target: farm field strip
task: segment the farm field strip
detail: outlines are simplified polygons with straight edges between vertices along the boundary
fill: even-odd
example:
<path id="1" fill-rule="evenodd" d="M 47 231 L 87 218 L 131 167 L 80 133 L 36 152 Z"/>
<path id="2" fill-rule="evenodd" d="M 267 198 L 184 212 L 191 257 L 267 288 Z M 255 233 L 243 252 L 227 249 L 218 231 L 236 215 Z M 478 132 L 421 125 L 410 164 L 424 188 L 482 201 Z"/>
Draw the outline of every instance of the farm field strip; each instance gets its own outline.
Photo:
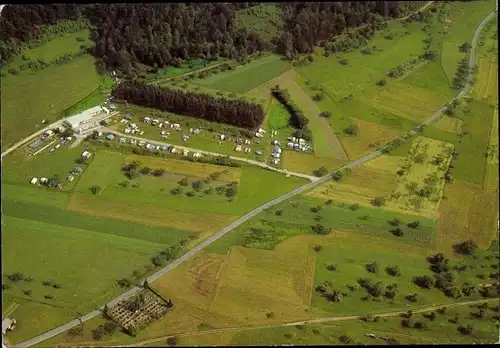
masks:
<path id="1" fill-rule="evenodd" d="M 220 176 L 217 180 L 219 181 L 232 182 L 239 182 L 241 173 L 240 172 L 240 168 L 221 166 L 205 163 L 191 162 L 184 160 L 169 158 L 168 160 L 151 157 L 149 158 L 144 156 L 132 155 L 125 156 L 125 163 L 130 163 L 134 161 L 139 161 L 142 167 L 146 166 L 155 169 L 164 169 L 168 172 L 188 176 L 206 179 L 211 174 L 216 173 L 220 173 Z"/>
<path id="2" fill-rule="evenodd" d="M 462 128 L 463 122 L 462 120 L 457 118 L 451 117 L 444 115 L 438 120 L 433 124 L 433 126 L 443 130 L 455 133 L 460 133 Z"/>
<path id="3" fill-rule="evenodd" d="M 213 89 L 239 93 L 245 93 L 259 85 L 279 75 L 290 68 L 289 63 L 282 60 L 276 55 L 269 55 L 268 57 L 257 59 L 243 66 L 238 67 L 233 71 L 222 72 L 203 79 L 197 79 L 193 81 L 193 83 L 203 85 Z"/>
<path id="4" fill-rule="evenodd" d="M 477 81 L 473 89 L 473 93 L 474 97 L 478 100 L 483 100 L 492 103 L 498 102 L 498 65 L 496 57 L 489 57 L 487 58 L 479 58 L 479 69 Z"/>

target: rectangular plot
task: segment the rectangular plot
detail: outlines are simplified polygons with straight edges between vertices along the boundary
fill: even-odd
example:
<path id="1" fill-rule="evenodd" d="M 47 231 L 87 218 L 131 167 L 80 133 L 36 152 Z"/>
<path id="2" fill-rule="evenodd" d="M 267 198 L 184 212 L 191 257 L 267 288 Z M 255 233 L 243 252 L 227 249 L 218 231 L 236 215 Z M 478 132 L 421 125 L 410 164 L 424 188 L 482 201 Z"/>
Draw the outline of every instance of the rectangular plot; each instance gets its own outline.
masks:
<path id="1" fill-rule="evenodd" d="M 115 173 L 119 173 L 121 166 L 124 161 L 124 155 L 118 152 L 104 151 L 99 151 L 93 154 L 93 159 L 89 166 L 79 181 L 76 187 L 76 192 L 89 193 L 91 187 L 96 185 L 101 187 L 101 193 L 109 183 L 112 177 Z"/>
<path id="2" fill-rule="evenodd" d="M 195 80 L 194 83 L 204 85 L 210 88 L 220 90 L 239 93 L 245 93 L 261 84 L 278 76 L 290 68 L 290 63 L 283 61 L 278 55 L 271 55 L 267 57 L 257 59 L 243 66 L 238 66 L 235 70 L 224 72 L 202 79 Z"/>
<path id="3" fill-rule="evenodd" d="M 457 118 L 450 117 L 445 115 L 443 115 L 439 120 L 434 123 L 433 126 L 447 131 L 457 133 L 461 132 L 463 121 Z"/>
<path id="4" fill-rule="evenodd" d="M 200 163 L 192 162 L 170 158 L 166 159 L 148 157 L 135 155 L 128 155 L 125 159 L 125 163 L 130 163 L 134 161 L 138 161 L 141 163 L 140 167 L 149 167 L 153 169 L 165 169 L 167 172 L 205 179 L 211 174 L 218 172 L 221 176 L 216 180 L 231 182 L 240 180 L 240 168 L 221 166 L 205 163 Z"/>

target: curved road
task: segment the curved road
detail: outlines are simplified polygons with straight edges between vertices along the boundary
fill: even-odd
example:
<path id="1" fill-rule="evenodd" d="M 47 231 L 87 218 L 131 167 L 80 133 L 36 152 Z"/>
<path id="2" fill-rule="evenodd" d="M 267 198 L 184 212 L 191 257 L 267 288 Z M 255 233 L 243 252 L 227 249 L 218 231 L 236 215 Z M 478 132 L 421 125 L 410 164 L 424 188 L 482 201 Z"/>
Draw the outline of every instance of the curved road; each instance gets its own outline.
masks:
<path id="1" fill-rule="evenodd" d="M 332 179 L 330 174 L 313 182 L 307 184 L 281 196 L 255 209 L 227 226 L 217 233 L 193 248 L 185 254 L 151 276 L 146 280 L 150 283 L 162 276 L 193 256 L 201 250 L 245 222 L 261 212 L 277 204 Z M 83 322 L 95 317 L 102 313 L 104 306 L 66 324 L 51 330 L 33 338 L 13 346 L 21 348 L 32 346 L 66 331 L 78 325 Z M 470 88 L 473 76 L 471 71 L 475 64 L 475 51 L 478 38 L 483 26 L 496 14 L 498 7 L 498 2 L 496 2 L 496 9 L 485 18 L 484 18 L 476 29 L 471 46 L 469 64 L 470 69 L 467 83 L 458 95 L 449 102 L 451 102 L 464 96 Z M 382 154 L 382 150 L 377 150 L 337 170 L 339 170 L 356 167 Z M 143 287 L 135 286 L 129 290 L 108 303 L 109 308 L 141 291 Z M 434 121 L 441 116 L 447 106 L 444 106 L 423 122 L 421 125 L 426 125 Z M 418 126 L 407 134 L 399 139 L 405 138 L 409 135 L 417 134 Z"/>

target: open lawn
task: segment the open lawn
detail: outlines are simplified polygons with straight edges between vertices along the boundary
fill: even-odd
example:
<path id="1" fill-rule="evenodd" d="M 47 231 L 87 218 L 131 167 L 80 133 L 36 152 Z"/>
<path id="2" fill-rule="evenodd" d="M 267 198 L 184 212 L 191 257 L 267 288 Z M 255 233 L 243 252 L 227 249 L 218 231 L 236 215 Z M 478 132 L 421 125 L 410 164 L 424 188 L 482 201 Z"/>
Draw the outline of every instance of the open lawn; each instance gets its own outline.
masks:
<path id="1" fill-rule="evenodd" d="M 371 122 L 352 117 L 351 119 L 359 128 L 357 135 L 351 136 L 344 134 L 341 138 L 342 142 L 350 159 L 357 159 L 368 153 L 372 152 L 376 149 L 390 142 L 396 138 L 405 134 L 401 131 Z"/>
<path id="2" fill-rule="evenodd" d="M 150 257 L 165 247 L 161 244 L 66 226 L 3 215 L 2 243 L 4 248 L 2 255 L 3 271 L 5 275 L 18 272 L 35 279 L 28 283 L 24 281 L 8 284 L 12 287 L 3 293 L 15 296 L 9 299 L 16 303 L 18 297 L 35 301 L 33 306 L 25 301 L 21 304 L 24 317 L 17 313 L 15 317 L 18 323 L 15 331 L 8 337 L 13 344 L 29 338 L 77 316 L 77 312 L 83 313 L 93 309 L 104 301 L 123 291 L 117 287 L 116 281 L 122 277 L 130 275 L 134 269 L 150 264 Z M 47 280 L 61 284 L 61 290 L 43 286 L 42 282 Z M 10 304 L 8 297 L 4 297 L 4 309 Z M 23 290 L 32 290 L 30 296 L 23 295 Z M 56 313 L 51 304 L 62 307 Z M 99 257 L 89 257 L 89 250 Z M 48 294 L 54 297 L 50 300 L 43 297 Z M 47 307 L 37 304 L 37 302 L 48 303 Z M 51 320 L 43 320 L 48 315 Z M 67 261 L 61 264 L 61 260 Z"/>
<path id="3" fill-rule="evenodd" d="M 445 99 L 452 99 L 455 94 L 456 94 L 454 90 L 450 88 L 450 83 L 439 61 L 431 61 L 421 68 L 413 72 L 403 79 L 404 83 L 429 91 L 433 91 L 447 97 Z"/>
<path id="4" fill-rule="evenodd" d="M 459 60 L 463 58 L 466 54 L 459 52 L 459 46 L 466 42 L 471 43 L 474 32 L 479 24 L 495 7 L 494 1 L 475 1 L 473 2 L 461 2 L 447 6 L 447 12 L 445 20 L 445 34 L 443 38 L 443 42 L 441 54 L 441 63 L 450 83 L 455 74 Z"/>
<path id="5" fill-rule="evenodd" d="M 460 133 L 462 127 L 463 121 L 457 118 L 451 117 L 444 115 L 438 119 L 434 124 L 433 122 L 433 126 L 446 131 L 456 133 Z"/>
<path id="6" fill-rule="evenodd" d="M 349 163 L 349 161 L 345 160 L 341 160 L 329 157 L 320 157 L 296 151 L 286 150 L 283 156 L 283 168 L 292 171 L 309 174 L 313 174 L 316 170 L 323 166 L 327 168 L 329 173 L 338 168 Z"/>
<path id="7" fill-rule="evenodd" d="M 94 67 L 93 58 L 89 56 L 83 56 L 60 66 L 47 68 L 42 71 L 35 73 L 26 72 L 17 76 L 7 76 L 2 78 L 2 151 L 12 145 L 17 141 L 34 132 L 41 127 L 40 122 L 45 118 L 49 124 L 58 118 L 60 112 L 88 95 L 99 86 L 100 78 Z"/>
<path id="8" fill-rule="evenodd" d="M 276 55 L 270 55 L 263 58 L 256 59 L 246 65 L 240 66 L 233 70 L 224 72 L 201 79 L 192 80 L 194 83 L 206 86 L 213 89 L 217 89 L 225 91 L 240 93 L 245 93 L 261 84 L 278 76 L 290 68 L 290 64 L 282 60 L 280 56 Z"/>
<path id="9" fill-rule="evenodd" d="M 431 115 L 448 101 L 447 96 L 438 94 L 434 91 L 431 91 L 400 82 L 392 81 L 382 91 L 368 101 L 369 104 L 379 109 L 420 123 Z"/>
<path id="10" fill-rule="evenodd" d="M 30 60 L 23 60 L 22 56 L 25 55 L 29 57 L 31 61 L 35 61 L 40 58 L 46 62 L 50 62 L 67 54 L 74 54 L 79 52 L 82 44 L 89 46 L 93 46 L 93 43 L 90 39 L 90 29 L 85 29 L 80 31 L 72 33 L 65 33 L 63 36 L 57 37 L 41 45 L 41 46 L 26 50 L 24 53 L 12 59 L 2 70 L 6 72 L 10 67 L 18 67 L 22 64 L 26 64 Z M 82 41 L 77 41 L 77 38 L 84 40 Z M 21 76 L 25 74 L 24 71 Z"/>
<path id="11" fill-rule="evenodd" d="M 20 151 L 7 155 L 2 161 L 2 170 L 3 184 L 13 184 L 21 186 L 36 186 L 29 183 L 34 176 L 39 179 L 43 177 L 49 178 L 55 175 L 58 176 L 64 191 L 71 191 L 80 176 L 75 176 L 75 180 L 71 182 L 67 181 L 67 177 L 70 171 L 76 167 L 81 167 L 85 172 L 87 164 L 79 164 L 75 162 L 80 156 L 83 150 L 79 148 L 68 149 L 66 144 L 62 146 L 50 154 L 49 147 L 41 153 L 35 156 L 27 156 Z M 40 188 L 40 191 L 47 192 L 46 188 Z M 56 146 L 57 142 L 51 146 Z M 54 140 L 58 137 L 54 136 Z"/>
<path id="12" fill-rule="evenodd" d="M 487 248 L 496 237 L 498 212 L 498 197 L 497 193 L 488 193 L 483 191 L 481 185 L 458 180 L 453 183 L 445 185 L 444 195 L 447 199 L 443 199 L 439 211 L 439 217 L 437 227 L 437 245 L 440 250 L 450 252 L 453 245 L 471 238 L 482 248 Z"/>

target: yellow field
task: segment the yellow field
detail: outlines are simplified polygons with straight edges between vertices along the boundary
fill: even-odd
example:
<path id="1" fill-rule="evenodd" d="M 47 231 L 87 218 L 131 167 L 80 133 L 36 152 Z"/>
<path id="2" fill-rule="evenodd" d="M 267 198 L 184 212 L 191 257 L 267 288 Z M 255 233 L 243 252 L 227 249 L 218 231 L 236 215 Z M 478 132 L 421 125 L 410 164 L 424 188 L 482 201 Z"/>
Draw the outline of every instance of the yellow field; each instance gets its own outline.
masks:
<path id="1" fill-rule="evenodd" d="M 445 186 L 444 194 L 446 197 L 441 204 L 439 211 L 439 217 L 437 227 L 437 248 L 445 252 L 449 252 L 453 245 L 459 242 L 472 238 L 480 247 L 485 248 L 489 247 L 496 235 L 498 210 L 498 197 L 496 193 L 484 193 L 479 185 L 474 184 L 462 181 L 456 181 L 453 183 Z"/>
<path id="2" fill-rule="evenodd" d="M 439 154 L 444 157 L 443 165 L 446 169 L 451 159 L 452 144 L 423 137 L 417 137 L 413 142 L 410 153 L 424 153 L 427 157 L 423 163 L 413 163 L 409 154 L 406 162 L 412 164 L 407 174 L 400 179 L 395 194 L 400 194 L 399 198 L 392 197 L 386 204 L 389 208 L 393 206 L 407 211 L 409 210 L 424 216 L 431 217 L 437 216 L 439 204 L 441 200 L 444 183 L 444 171 L 440 170 L 436 165 L 431 164 L 432 159 Z M 429 176 L 435 174 L 439 180 L 434 184 L 435 191 L 432 197 L 423 197 L 419 199 L 420 208 L 411 202 L 410 192 L 407 185 L 411 183 L 416 183 L 419 189 L 424 186 L 424 179 Z"/>
<path id="3" fill-rule="evenodd" d="M 341 167 L 350 161 L 345 160 L 341 160 L 327 157 L 320 157 L 295 151 L 288 150 L 290 151 L 285 150 L 283 158 L 283 168 L 288 170 L 302 173 L 311 174 L 317 169 L 323 166 L 325 166 L 330 172 Z"/>
<path id="4" fill-rule="evenodd" d="M 383 89 L 379 94 L 365 102 L 377 108 L 394 114 L 403 117 L 416 121 L 422 121 L 431 115 L 443 105 L 446 101 L 446 96 L 442 95 L 438 93 L 421 88 L 416 87 L 400 82 L 394 81 L 389 84 L 388 88 Z"/>
<path id="5" fill-rule="evenodd" d="M 498 146 L 499 142 L 498 135 L 498 108 L 495 108 L 493 115 L 492 125 L 490 135 L 489 145 L 490 153 L 487 158 L 487 162 L 485 171 L 484 188 L 485 192 L 494 192 L 498 191 L 499 172 L 498 163 L 499 165 L 498 152 Z"/>
<path id="6" fill-rule="evenodd" d="M 204 163 L 198 163 L 175 159 L 164 159 L 133 155 L 128 155 L 125 160 L 125 163 L 130 163 L 133 161 L 139 161 L 142 166 L 146 166 L 155 169 L 163 169 L 168 172 L 183 175 L 205 179 L 211 174 L 217 172 L 222 173 L 218 181 L 226 181 L 228 182 L 239 181 L 240 177 L 240 168 L 221 166 Z"/>
<path id="7" fill-rule="evenodd" d="M 392 173 L 396 173 L 401 167 L 405 161 L 405 157 L 399 156 L 395 156 L 381 155 L 365 163 L 364 163 L 362 167 L 374 168 L 375 169 L 382 169 L 388 171 Z"/>
<path id="8" fill-rule="evenodd" d="M 463 121 L 457 118 L 455 118 L 447 116 L 442 116 L 439 120 L 434 123 L 433 126 L 443 130 L 456 133 L 460 133 L 462 127 Z"/>
<path id="9" fill-rule="evenodd" d="M 483 100 L 489 102 L 493 104 L 498 102 L 498 63 L 496 57 L 485 57 L 479 59 L 479 71 L 477 81 L 473 89 L 473 94 L 475 99 L 479 100 Z"/>
<path id="10" fill-rule="evenodd" d="M 357 136 L 346 136 L 342 137 L 342 142 L 349 158 L 353 159 L 361 157 L 366 154 L 372 152 L 377 148 L 387 143 L 404 134 L 404 132 L 366 121 L 354 118 L 351 119 L 359 126 L 359 131 Z"/>
<path id="11" fill-rule="evenodd" d="M 95 216 L 109 217 L 119 219 L 137 222 L 150 225 L 169 227 L 190 231 L 204 233 L 212 233 L 217 231 L 222 227 L 237 219 L 238 216 L 205 212 L 202 213 L 195 211 L 168 209 L 157 205 L 141 203 L 139 204 L 128 201 L 122 202 L 116 200 L 76 193 L 72 197 L 70 201 L 69 208 L 71 210 Z"/>
<path id="12" fill-rule="evenodd" d="M 180 303 L 203 312 L 208 316 L 215 316 L 221 318 L 230 318 L 231 326 L 238 326 L 242 324 L 260 324 L 308 317 L 307 310 L 312 292 L 312 279 L 314 275 L 315 255 L 313 250 L 299 240 L 292 238 L 280 244 L 273 251 L 243 248 L 235 245 L 227 256 L 203 253 L 151 284 L 159 293 L 170 298 L 176 303 Z M 188 313 L 179 313 L 174 311 L 168 314 L 170 322 L 180 322 L 186 320 L 203 322 L 215 326 L 205 318 L 194 318 Z M 274 318 L 268 318 L 266 314 L 274 311 Z"/>

